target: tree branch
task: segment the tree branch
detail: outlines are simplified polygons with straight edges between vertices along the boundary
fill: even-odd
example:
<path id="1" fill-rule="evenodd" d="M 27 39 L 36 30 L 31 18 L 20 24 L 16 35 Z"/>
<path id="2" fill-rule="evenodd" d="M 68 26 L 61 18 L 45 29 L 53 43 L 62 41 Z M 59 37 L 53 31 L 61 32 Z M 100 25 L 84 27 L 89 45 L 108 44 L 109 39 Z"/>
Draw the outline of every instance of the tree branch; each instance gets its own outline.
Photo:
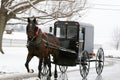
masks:
<path id="1" fill-rule="evenodd" d="M 11 6 L 13 1 L 15 0 L 9 0 L 4 4 L 5 6 L 6 7 Z"/>
<path id="2" fill-rule="evenodd" d="M 34 6 L 34 4 L 32 4 L 30 0 L 28 0 L 29 4 L 35 9 L 38 11 L 48 15 L 48 13 L 39 9 Z"/>
<path id="3" fill-rule="evenodd" d="M 19 12 L 27 9 L 31 7 L 31 4 L 30 6 L 29 1 L 26 1 L 22 2 L 13 6 L 14 7 L 10 7 L 11 10 L 12 8 L 14 13 L 18 13 Z M 40 2 L 45 1 L 43 0 L 32 0 L 32 4 L 34 4 L 34 5 Z"/>

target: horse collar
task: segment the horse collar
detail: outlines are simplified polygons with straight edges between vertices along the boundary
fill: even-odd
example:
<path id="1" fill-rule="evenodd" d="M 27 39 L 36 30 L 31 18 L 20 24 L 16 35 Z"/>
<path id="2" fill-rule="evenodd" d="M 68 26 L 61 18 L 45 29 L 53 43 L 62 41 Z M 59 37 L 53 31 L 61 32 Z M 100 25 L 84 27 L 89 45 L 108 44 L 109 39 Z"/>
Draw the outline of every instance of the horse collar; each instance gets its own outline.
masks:
<path id="1" fill-rule="evenodd" d="M 40 28 L 38 27 L 37 26 L 36 36 L 38 36 L 40 32 Z"/>

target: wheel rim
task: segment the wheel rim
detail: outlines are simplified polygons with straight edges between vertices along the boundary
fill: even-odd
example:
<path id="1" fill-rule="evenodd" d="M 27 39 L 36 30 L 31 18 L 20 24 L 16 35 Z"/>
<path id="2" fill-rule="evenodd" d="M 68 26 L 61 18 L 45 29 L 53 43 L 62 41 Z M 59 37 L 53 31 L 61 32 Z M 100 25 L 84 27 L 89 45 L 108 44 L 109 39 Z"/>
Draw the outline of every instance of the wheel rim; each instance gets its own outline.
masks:
<path id="1" fill-rule="evenodd" d="M 80 72 L 81 76 L 85 79 L 87 76 L 89 72 L 90 65 L 90 61 L 88 60 L 90 60 L 89 55 L 87 51 L 83 51 L 81 54 L 80 63 Z"/>
<path id="2" fill-rule="evenodd" d="M 68 66 L 59 66 L 60 71 L 63 73 L 65 73 L 67 70 Z"/>
<path id="3" fill-rule="evenodd" d="M 96 71 L 99 76 L 101 73 L 102 73 L 104 65 L 104 52 L 102 48 L 99 48 L 97 53 L 96 60 Z"/>

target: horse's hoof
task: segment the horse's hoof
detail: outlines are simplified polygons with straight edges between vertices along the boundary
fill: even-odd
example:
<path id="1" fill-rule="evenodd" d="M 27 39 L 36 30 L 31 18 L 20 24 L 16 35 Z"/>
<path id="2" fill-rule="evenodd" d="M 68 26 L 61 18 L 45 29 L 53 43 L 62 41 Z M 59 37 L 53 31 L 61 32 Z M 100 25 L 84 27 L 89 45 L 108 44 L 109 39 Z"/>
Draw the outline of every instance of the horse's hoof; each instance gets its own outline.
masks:
<path id="1" fill-rule="evenodd" d="M 54 75 L 54 78 L 57 78 L 58 76 L 59 75 Z"/>
<path id="2" fill-rule="evenodd" d="M 34 73 L 34 71 L 35 70 L 31 69 L 30 68 L 29 73 Z"/>

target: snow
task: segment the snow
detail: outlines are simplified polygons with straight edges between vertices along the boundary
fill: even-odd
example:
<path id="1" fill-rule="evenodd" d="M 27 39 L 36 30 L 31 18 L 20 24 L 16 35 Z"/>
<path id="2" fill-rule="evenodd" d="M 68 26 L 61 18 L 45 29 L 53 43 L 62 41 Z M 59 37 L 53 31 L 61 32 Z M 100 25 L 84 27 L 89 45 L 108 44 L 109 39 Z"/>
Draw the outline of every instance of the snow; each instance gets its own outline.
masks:
<path id="1" fill-rule="evenodd" d="M 25 32 L 12 32 L 12 34 L 6 34 L 6 32 L 4 32 L 3 39 L 18 39 L 23 40 L 27 40 L 27 36 Z"/>
<path id="2" fill-rule="evenodd" d="M 25 61 L 27 54 L 27 50 L 25 48 L 21 47 L 3 47 L 3 49 L 5 53 L 4 55 L 2 54 L 0 54 L 0 61 L 1 65 L 0 66 L 0 70 L 3 72 L 11 73 L 16 72 L 14 73 L 20 72 L 24 72 L 25 71 L 24 66 Z"/>
<path id="3" fill-rule="evenodd" d="M 0 54 L 0 72 L 11 73 L 27 73 L 27 71 L 24 65 L 27 57 L 28 52 L 26 47 L 25 46 L 19 47 L 20 46 L 16 46 L 12 47 L 14 46 L 7 47 L 3 46 L 3 49 L 5 53 L 4 55 L 2 54 Z M 19 33 L 15 32 L 11 34 L 4 34 L 3 39 L 3 40 L 6 39 L 15 39 L 22 40 L 26 40 L 26 34 L 24 33 Z M 104 50 L 105 56 L 107 56 L 120 57 L 120 52 L 119 50 L 115 50 L 111 49 L 113 50 L 108 50 L 103 48 Z M 34 69 L 35 73 L 39 72 L 38 71 L 38 58 L 35 57 L 31 60 L 30 65 L 30 69 Z M 69 69 L 68 70 L 68 71 L 71 70 L 77 70 L 75 69 L 79 70 L 79 65 L 76 66 L 67 68 Z M 93 63 L 91 63 L 90 67 L 94 67 L 96 65 Z M 53 67 L 54 65 L 52 64 L 52 72 L 54 71 L 54 67 Z M 94 50 L 95 54 L 97 51 L 98 50 Z M 59 67 L 58 70 L 59 72 Z M 25 43 L 24 45 L 26 45 Z"/>
<path id="4" fill-rule="evenodd" d="M 104 50 L 105 56 L 118 57 L 120 57 L 120 51 L 118 50 L 106 50 L 105 51 Z"/>
<path id="5" fill-rule="evenodd" d="M 2 54 L 0 54 L 0 70 L 1 72 L 12 73 L 27 73 L 25 66 L 24 66 L 28 52 L 26 47 L 3 47 L 3 49 L 5 53 L 4 55 Z M 37 74 L 38 70 L 38 58 L 35 57 L 31 60 L 30 65 L 30 70 L 32 67 Z M 120 57 L 120 53 L 119 51 L 111 50 L 104 50 L 105 54 L 105 56 L 111 55 L 115 57 Z M 77 70 L 75 69 L 79 70 L 79 65 L 76 66 L 67 68 L 69 69 L 67 70 Z M 91 67 L 94 67 L 95 66 L 94 63 L 91 63 Z M 52 65 L 52 71 L 54 71 L 54 67 L 53 66 L 55 65 Z"/>
<path id="6" fill-rule="evenodd" d="M 1 72 L 12 73 L 26 73 L 27 72 L 25 66 L 24 66 L 27 56 L 28 52 L 26 47 L 3 47 L 3 49 L 5 53 L 4 55 L 2 54 L 0 54 L 0 70 Z M 34 70 L 37 74 L 38 70 L 38 58 L 35 57 L 31 60 L 30 65 L 30 69 L 34 69 Z M 74 67 L 69 67 L 68 70 L 72 70 L 79 69 L 79 65 Z M 52 64 L 52 71 L 54 71 L 54 64 Z"/>
<path id="7" fill-rule="evenodd" d="M 1 62 L 0 66 L 0 70 L 3 72 L 14 73 L 12 72 L 18 73 L 18 72 L 22 73 L 26 72 L 26 69 L 24 65 L 27 57 L 28 52 L 26 47 L 3 47 L 3 49 L 5 53 L 4 55 L 2 54 L 0 54 L 0 64 Z M 30 68 L 34 69 L 37 73 L 38 69 L 37 71 L 38 67 L 38 58 L 34 57 L 31 61 L 30 64 Z M 73 68 L 72 67 L 68 69 L 79 69 L 79 66 L 77 66 Z M 54 67 L 52 69 L 54 72 Z M 54 66 L 53 64 L 52 66 Z"/>

